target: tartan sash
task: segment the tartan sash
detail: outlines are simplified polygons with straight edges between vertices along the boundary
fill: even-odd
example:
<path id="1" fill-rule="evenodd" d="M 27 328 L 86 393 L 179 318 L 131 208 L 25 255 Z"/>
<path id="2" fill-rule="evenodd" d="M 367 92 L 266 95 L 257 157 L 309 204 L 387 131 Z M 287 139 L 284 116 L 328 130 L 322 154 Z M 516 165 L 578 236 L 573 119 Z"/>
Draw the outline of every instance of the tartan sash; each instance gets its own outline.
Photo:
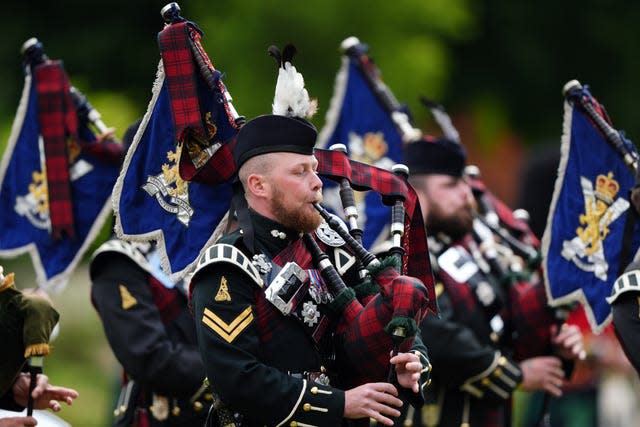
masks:
<path id="1" fill-rule="evenodd" d="M 67 153 L 67 137 L 76 142 L 78 126 L 76 113 L 70 93 L 70 83 L 60 61 L 48 61 L 36 67 L 34 72 L 38 102 L 38 116 L 40 127 L 40 131 L 44 141 L 44 146 L 52 240 L 62 239 L 64 234 L 75 239 L 75 232 L 70 181 L 69 164 Z"/>

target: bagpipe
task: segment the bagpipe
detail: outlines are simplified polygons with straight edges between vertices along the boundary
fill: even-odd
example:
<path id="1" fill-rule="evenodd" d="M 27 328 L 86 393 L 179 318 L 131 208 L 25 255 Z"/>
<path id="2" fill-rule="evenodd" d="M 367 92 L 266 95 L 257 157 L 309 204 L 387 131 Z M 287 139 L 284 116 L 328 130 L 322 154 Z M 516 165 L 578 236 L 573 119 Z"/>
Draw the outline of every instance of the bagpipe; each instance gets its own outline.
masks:
<path id="1" fill-rule="evenodd" d="M 512 210 L 487 187 L 477 166 L 468 164 L 463 171 L 463 175 L 471 190 L 473 222 L 469 234 L 458 245 L 451 242 L 437 242 L 438 236 L 432 236 L 437 244 L 433 246 L 440 263 L 444 263 L 446 272 L 458 275 L 457 282 L 466 282 L 475 294 L 479 304 L 483 307 L 493 331 L 492 340 L 511 340 L 514 356 L 519 360 L 536 355 L 548 354 L 550 333 L 547 327 L 554 323 L 553 312 L 546 307 L 546 298 L 542 281 L 540 241 L 528 225 L 529 213 L 522 209 Z M 422 96 L 421 101 L 429 108 L 448 140 L 461 144 L 459 134 L 442 106 Z M 513 333 L 502 339 L 505 324 L 502 318 L 506 315 L 509 320 Z M 495 289 L 486 285 L 487 279 L 495 284 Z M 451 252 L 442 256 L 448 247 Z M 530 320 L 535 315 L 535 322 Z"/>
<path id="2" fill-rule="evenodd" d="M 520 279 L 525 279 L 538 269 L 541 261 L 540 242 L 528 225 L 529 213 L 522 209 L 512 210 L 493 193 L 488 189 L 481 176 L 479 168 L 474 165 L 467 165 L 464 171 L 474 197 L 474 217 L 472 234 L 488 264 L 492 265 L 492 273 L 497 276 L 500 282 L 508 282 Z"/>
<path id="3" fill-rule="evenodd" d="M 340 188 L 341 205 L 349 225 L 348 229 L 320 204 L 314 205 L 327 225 L 336 233 L 357 259 L 359 282 L 347 285 L 313 237 L 304 236 L 304 243 L 332 296 L 331 307 L 340 318 L 336 332 L 341 341 L 340 350 L 350 365 L 348 382 L 353 385 L 373 380 L 393 379 L 393 369 L 389 369 L 390 354 L 408 350 L 418 330 L 419 323 L 429 310 L 437 312 L 431 272 L 426 252 L 426 234 L 416 194 L 406 181 L 406 168 L 397 165 L 394 172 L 350 159 L 344 145 L 334 145 L 331 150 L 316 148 L 314 154 L 318 162 L 317 175 L 336 183 Z M 393 245 L 387 258 L 379 259 L 362 245 L 362 230 L 357 223 L 358 215 L 354 191 L 371 191 L 380 195 L 383 203 L 392 207 L 391 229 Z M 269 290 L 270 300 L 290 313 L 291 305 L 285 302 L 298 297 L 287 284 L 288 280 L 281 280 L 282 286 L 277 290 Z M 299 280 L 302 275 L 291 274 L 292 280 Z"/>
<path id="4" fill-rule="evenodd" d="M 405 350 L 417 331 L 417 326 L 429 310 L 434 314 L 438 311 L 423 219 L 416 193 L 406 181 L 410 171 L 401 162 L 396 162 L 388 169 L 351 158 L 353 147 L 343 140 L 352 130 L 357 133 L 375 132 L 382 133 L 389 143 L 389 158 L 401 160 L 401 143 L 412 143 L 422 138 L 422 132 L 412 126 L 407 111 L 397 100 L 388 86 L 382 81 L 380 71 L 366 52 L 368 48 L 355 37 L 349 37 L 342 42 L 343 66 L 337 79 L 337 86 L 341 79 L 340 74 L 348 72 L 347 88 L 343 100 L 348 111 L 357 105 L 372 112 L 362 121 L 355 117 L 348 119 L 335 111 L 338 106 L 334 97 L 331 108 L 327 115 L 327 122 L 335 121 L 337 113 L 341 115 L 336 124 L 329 123 L 321 133 L 318 140 L 335 141 L 326 149 L 316 148 L 315 155 L 319 162 L 318 174 L 339 186 L 339 204 L 348 226 L 346 230 L 338 226 L 337 221 L 321 210 L 321 214 L 327 223 L 338 233 L 357 256 L 359 265 L 361 282 L 354 287 L 358 301 L 363 308 L 357 316 L 347 308 L 345 316 L 351 324 L 356 323 L 358 327 L 346 327 L 345 350 L 358 370 L 368 354 L 360 337 L 365 336 L 367 342 L 377 342 L 377 349 L 368 353 L 378 354 L 378 367 L 385 366 L 388 362 L 389 349 L 393 348 L 392 353 Z M 386 220 L 375 211 L 376 219 L 389 224 L 389 235 L 384 244 L 378 246 L 380 259 L 365 249 L 363 242 L 363 228 L 358 224 L 359 214 L 354 191 L 367 192 L 367 197 L 378 194 L 379 202 L 374 197 L 367 199 L 367 206 L 372 200 L 389 208 Z M 365 321 L 374 323 L 377 339 L 371 339 Z M 427 293 L 414 283 L 416 278 L 425 285 Z M 365 212 L 367 224 L 371 221 L 371 212 Z M 326 138 L 333 124 L 333 137 Z M 334 211 L 340 211 L 339 207 L 331 205 Z"/>
<path id="5" fill-rule="evenodd" d="M 470 165 L 465 168 L 465 174 L 471 187 L 474 198 L 474 215 L 470 246 L 480 269 L 485 274 L 495 279 L 505 296 L 506 309 L 511 320 L 513 357 L 517 360 L 548 354 L 550 350 L 550 326 L 558 321 L 553 311 L 547 307 L 546 296 L 542 276 L 542 254 L 539 240 L 528 225 L 528 212 L 522 209 L 513 210 L 489 190 L 482 179 L 479 169 L 474 165 Z M 535 321 L 530 320 L 535 316 Z"/>
<path id="6" fill-rule="evenodd" d="M 392 172 L 349 159 L 344 151 L 335 147 L 331 150 L 315 149 L 315 155 L 319 162 L 318 173 L 339 183 L 345 211 L 349 212 L 350 219 L 348 228 L 320 205 L 315 206 L 327 224 L 341 237 L 357 258 L 360 268 L 360 281 L 356 286 L 348 287 L 342 283 L 339 274 L 330 273 L 332 266 L 309 242 L 310 250 L 322 271 L 327 271 L 326 280 L 335 295 L 351 292 L 350 297 L 343 302 L 337 331 L 343 337 L 343 349 L 355 372 L 365 379 L 383 380 L 386 371 L 388 381 L 394 377 L 388 369 L 389 353 L 395 354 L 399 351 L 407 351 L 416 335 L 421 320 L 429 310 L 436 314 L 435 294 L 430 267 L 426 254 L 426 235 L 416 195 L 403 177 Z M 393 240 L 387 256 L 379 258 L 366 249 L 358 239 L 361 231 L 353 219 L 357 214 L 352 190 L 380 192 L 384 202 L 392 207 Z"/>

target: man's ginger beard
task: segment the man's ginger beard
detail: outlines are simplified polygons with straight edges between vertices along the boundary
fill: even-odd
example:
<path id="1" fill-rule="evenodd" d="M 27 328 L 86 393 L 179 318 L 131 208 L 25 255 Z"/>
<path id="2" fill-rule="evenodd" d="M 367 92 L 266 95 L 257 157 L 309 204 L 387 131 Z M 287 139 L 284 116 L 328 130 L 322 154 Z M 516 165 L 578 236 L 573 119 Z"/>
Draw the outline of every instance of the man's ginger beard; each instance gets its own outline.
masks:
<path id="1" fill-rule="evenodd" d="M 318 212 L 314 209 L 310 214 L 306 210 L 298 209 L 292 209 L 284 204 L 284 192 L 278 188 L 274 188 L 271 204 L 272 211 L 277 220 L 284 226 L 293 230 L 305 233 L 309 233 L 317 229 L 322 222 L 322 218 Z"/>

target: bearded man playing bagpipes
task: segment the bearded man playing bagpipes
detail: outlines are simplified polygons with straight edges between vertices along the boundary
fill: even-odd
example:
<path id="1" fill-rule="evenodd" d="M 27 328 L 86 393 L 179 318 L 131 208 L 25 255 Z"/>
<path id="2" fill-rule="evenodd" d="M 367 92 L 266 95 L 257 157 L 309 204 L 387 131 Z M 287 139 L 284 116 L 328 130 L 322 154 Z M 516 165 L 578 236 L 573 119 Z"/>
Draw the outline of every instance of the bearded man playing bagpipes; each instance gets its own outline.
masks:
<path id="1" fill-rule="evenodd" d="M 261 426 L 266 425 L 328 426 L 366 424 L 371 420 L 392 426 L 405 397 L 420 397 L 430 369 L 425 349 L 420 340 L 407 340 L 391 357 L 392 339 L 382 355 L 372 353 L 367 360 L 357 360 L 354 352 L 345 351 L 346 330 L 362 327 L 368 315 L 383 313 L 383 324 L 374 323 L 364 339 L 376 340 L 391 319 L 384 299 L 401 289 L 416 323 L 426 312 L 428 293 L 421 281 L 392 273 L 393 267 L 381 266 L 381 294 L 361 303 L 351 286 L 362 282 L 353 252 L 339 243 L 339 234 L 329 228 L 321 215 L 322 183 L 317 173 L 318 161 L 313 153 L 317 133 L 312 124 L 305 119 L 315 108 L 304 88 L 302 77 L 289 62 L 294 50 L 290 45 L 282 52 L 270 49 L 281 65 L 274 103 L 274 114 L 260 116 L 247 122 L 238 134 L 233 154 L 239 178 L 232 205 L 239 229 L 223 237 L 202 256 L 191 281 L 191 295 L 198 338 L 209 381 L 216 397 L 207 425 Z M 359 365 L 359 369 L 349 373 L 345 367 Z M 391 381 L 386 381 L 390 363 L 392 369 Z"/>

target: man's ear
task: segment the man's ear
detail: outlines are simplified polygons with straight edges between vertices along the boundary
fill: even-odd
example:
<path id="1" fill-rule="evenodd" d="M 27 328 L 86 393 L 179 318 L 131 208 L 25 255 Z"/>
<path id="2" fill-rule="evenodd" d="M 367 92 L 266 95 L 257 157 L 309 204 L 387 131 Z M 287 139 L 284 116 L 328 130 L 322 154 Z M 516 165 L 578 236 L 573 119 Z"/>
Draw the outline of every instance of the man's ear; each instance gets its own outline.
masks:
<path id="1" fill-rule="evenodd" d="M 247 178 L 247 187 L 246 191 L 250 193 L 254 196 L 260 198 L 270 197 L 269 190 L 269 185 L 266 181 L 265 176 L 260 174 L 250 174 Z"/>

